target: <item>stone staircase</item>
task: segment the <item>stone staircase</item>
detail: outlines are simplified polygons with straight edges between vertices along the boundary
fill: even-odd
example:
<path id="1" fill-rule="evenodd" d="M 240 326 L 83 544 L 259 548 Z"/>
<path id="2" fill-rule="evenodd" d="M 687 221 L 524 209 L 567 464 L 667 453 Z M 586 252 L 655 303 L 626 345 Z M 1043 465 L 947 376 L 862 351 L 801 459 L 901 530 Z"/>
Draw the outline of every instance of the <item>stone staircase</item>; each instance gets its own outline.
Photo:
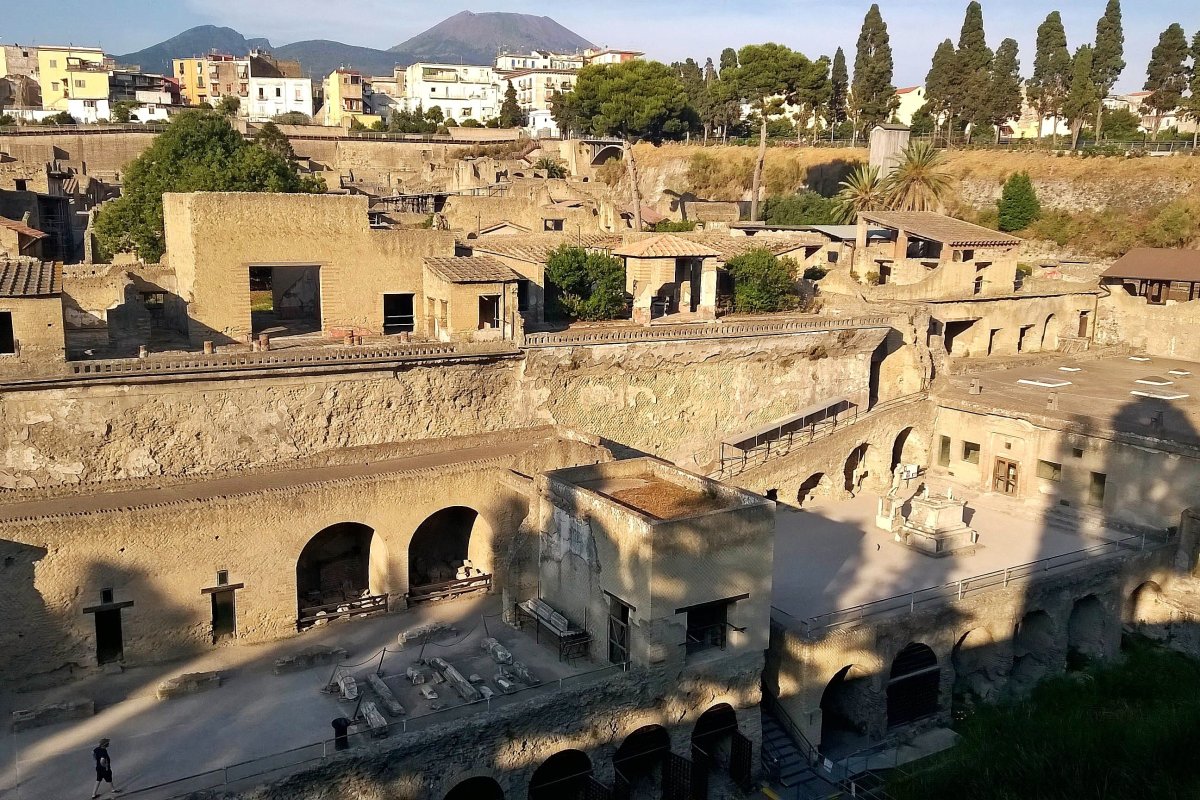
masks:
<path id="1" fill-rule="evenodd" d="M 773 776 L 774 782 L 788 790 L 786 797 L 798 800 L 825 800 L 843 796 L 838 787 L 821 776 L 812 766 L 783 726 L 764 708 L 762 714 L 763 760 L 768 773 Z"/>

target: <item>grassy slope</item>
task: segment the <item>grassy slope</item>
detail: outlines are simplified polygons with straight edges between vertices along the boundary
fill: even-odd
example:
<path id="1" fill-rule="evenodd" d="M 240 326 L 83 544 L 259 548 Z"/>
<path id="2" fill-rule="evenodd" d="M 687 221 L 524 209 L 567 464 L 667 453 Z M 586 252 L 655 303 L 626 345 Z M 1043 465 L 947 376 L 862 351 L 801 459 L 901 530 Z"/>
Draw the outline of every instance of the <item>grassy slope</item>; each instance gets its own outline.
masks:
<path id="1" fill-rule="evenodd" d="M 889 787 L 896 800 L 938 800 L 942 798 L 981 800 L 1080 800 L 1200 797 L 1200 760 L 1194 754 L 1195 736 L 1200 727 L 1200 662 L 1141 642 L 1129 651 L 1124 662 L 1045 681 L 1028 701 L 1017 705 L 984 708 L 959 727 L 964 738 L 956 748 L 926 761 L 907 776 L 894 779 Z"/>

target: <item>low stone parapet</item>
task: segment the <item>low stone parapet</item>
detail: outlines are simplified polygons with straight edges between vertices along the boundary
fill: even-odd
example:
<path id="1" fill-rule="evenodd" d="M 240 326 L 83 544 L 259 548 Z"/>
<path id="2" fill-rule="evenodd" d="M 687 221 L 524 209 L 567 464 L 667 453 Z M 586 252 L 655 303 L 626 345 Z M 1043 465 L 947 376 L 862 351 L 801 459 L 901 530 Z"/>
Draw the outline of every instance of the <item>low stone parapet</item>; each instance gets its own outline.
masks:
<path id="1" fill-rule="evenodd" d="M 12 731 L 19 732 L 66 721 L 82 719 L 95 716 L 94 700 L 78 699 L 42 705 L 31 709 L 12 711 Z"/>

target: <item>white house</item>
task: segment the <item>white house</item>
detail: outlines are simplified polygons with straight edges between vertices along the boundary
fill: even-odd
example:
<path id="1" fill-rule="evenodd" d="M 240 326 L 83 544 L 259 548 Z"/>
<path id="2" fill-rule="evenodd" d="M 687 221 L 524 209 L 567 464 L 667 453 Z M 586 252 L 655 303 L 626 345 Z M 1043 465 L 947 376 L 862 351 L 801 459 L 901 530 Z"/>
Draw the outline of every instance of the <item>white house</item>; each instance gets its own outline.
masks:
<path id="1" fill-rule="evenodd" d="M 482 122 L 498 116 L 506 84 L 501 85 L 492 67 L 483 66 L 418 63 L 408 67 L 405 74 L 405 108 L 411 112 L 419 106 L 426 111 L 435 106 L 440 107 L 445 117 L 459 121 L 473 119 Z"/>

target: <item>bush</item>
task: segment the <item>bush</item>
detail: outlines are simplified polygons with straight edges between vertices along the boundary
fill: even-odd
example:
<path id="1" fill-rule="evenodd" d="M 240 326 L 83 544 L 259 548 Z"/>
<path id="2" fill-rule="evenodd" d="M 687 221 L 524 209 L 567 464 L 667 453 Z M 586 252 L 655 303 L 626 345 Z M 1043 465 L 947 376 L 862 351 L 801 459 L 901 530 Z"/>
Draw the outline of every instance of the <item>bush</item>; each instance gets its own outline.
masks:
<path id="1" fill-rule="evenodd" d="M 567 318 L 594 321 L 620 318 L 626 315 L 625 272 L 621 259 L 564 244 L 552 253 L 547 262 L 545 274 L 550 301 L 550 310 L 553 315 Z"/>
<path id="2" fill-rule="evenodd" d="M 740 313 L 755 313 L 784 311 L 796 308 L 800 302 L 794 282 L 798 266 L 789 258 L 779 259 L 766 249 L 753 250 L 729 260 L 726 266 L 733 281 L 735 310 Z"/>
<path id="3" fill-rule="evenodd" d="M 74 125 L 78 124 L 77 120 L 70 114 L 66 110 L 44 118 L 41 122 L 42 125 L 50 126 L 55 125 Z"/>
<path id="4" fill-rule="evenodd" d="M 1023 230 L 1029 226 L 1038 216 L 1041 210 L 1040 204 L 1030 178 L 1027 172 L 1018 172 L 1011 175 L 1004 184 L 1001 198 L 998 202 L 998 226 L 1001 231 L 1009 232 Z"/>
<path id="5" fill-rule="evenodd" d="M 670 220 L 662 220 L 654 225 L 653 230 L 657 233 L 674 233 L 695 231 L 697 224 L 695 221 L 690 221 L 682 220 L 678 221 Z"/>
<path id="6" fill-rule="evenodd" d="M 1186 200 L 1177 200 L 1164 207 L 1153 219 L 1145 230 L 1144 237 L 1146 243 L 1153 247 L 1166 248 L 1181 248 L 1190 244 L 1200 233 L 1200 223 L 1197 218 L 1200 214 L 1200 203 Z"/>
<path id="7" fill-rule="evenodd" d="M 804 269 L 803 278 L 813 282 L 819 281 L 825 277 L 828 274 L 829 270 L 821 266 L 814 265 Z"/>
<path id="8" fill-rule="evenodd" d="M 477 120 L 473 118 L 467 118 L 460 123 L 460 127 L 465 128 L 479 128 L 483 127 L 481 123 Z"/>
<path id="9" fill-rule="evenodd" d="M 534 165 L 535 170 L 546 172 L 547 177 L 555 179 L 563 179 L 568 177 L 568 171 L 565 163 L 559 159 L 548 157 L 541 157 Z"/>
<path id="10" fill-rule="evenodd" d="M 0 127 L 9 126 L 13 126 L 17 125 L 17 121 L 15 117 L 7 114 L 0 114 Z"/>
<path id="11" fill-rule="evenodd" d="M 811 190 L 807 190 L 792 196 L 768 199 L 764 207 L 764 218 L 767 223 L 774 225 L 812 225 L 835 224 L 840 220 L 839 204 L 835 199 L 825 197 Z"/>
<path id="12" fill-rule="evenodd" d="M 307 115 L 301 112 L 288 112 L 275 116 L 272 121 L 278 124 L 299 125 L 304 125 L 311 124 L 311 118 Z"/>

